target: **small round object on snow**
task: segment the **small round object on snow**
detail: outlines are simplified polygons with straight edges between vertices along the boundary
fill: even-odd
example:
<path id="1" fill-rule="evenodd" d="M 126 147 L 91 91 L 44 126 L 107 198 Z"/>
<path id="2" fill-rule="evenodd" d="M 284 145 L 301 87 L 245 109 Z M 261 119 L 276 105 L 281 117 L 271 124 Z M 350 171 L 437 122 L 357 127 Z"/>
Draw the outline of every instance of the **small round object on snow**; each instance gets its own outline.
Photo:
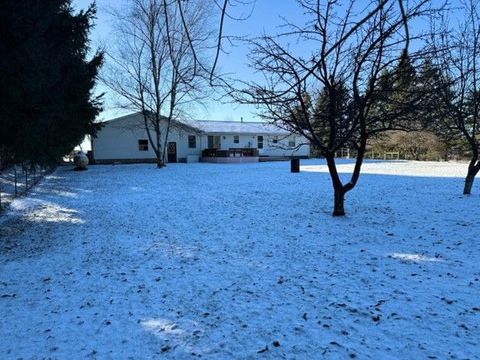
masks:
<path id="1" fill-rule="evenodd" d="M 86 170 L 87 166 L 89 163 L 88 157 L 87 157 L 85 153 L 81 152 L 76 153 L 73 160 L 75 166 L 75 170 Z"/>

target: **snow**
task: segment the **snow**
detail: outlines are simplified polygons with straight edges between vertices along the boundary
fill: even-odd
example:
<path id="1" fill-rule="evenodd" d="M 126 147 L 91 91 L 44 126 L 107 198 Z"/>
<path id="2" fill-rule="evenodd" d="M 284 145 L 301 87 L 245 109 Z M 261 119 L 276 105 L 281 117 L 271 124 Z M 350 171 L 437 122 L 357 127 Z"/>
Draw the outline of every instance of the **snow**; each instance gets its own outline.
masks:
<path id="1" fill-rule="evenodd" d="M 291 133 L 282 128 L 266 122 L 240 121 L 201 120 L 191 119 L 179 119 L 172 124 L 179 126 L 179 127 L 187 125 L 189 127 L 202 132 L 212 134 L 238 134 L 283 135 L 290 135 Z M 103 121 L 106 123 L 113 123 L 118 124 L 131 119 L 142 114 L 138 112 Z M 143 119 L 139 117 L 139 122 L 143 127 Z M 82 145 L 85 146 L 85 141 Z"/>
<path id="2" fill-rule="evenodd" d="M 289 173 L 289 162 L 246 164 L 173 164 L 159 171 L 152 165 L 91 166 L 87 172 L 75 172 L 64 166 L 49 176 L 25 198 L 15 199 L 6 213 L 0 216 L 0 359 L 33 358 L 113 358 L 219 359 L 234 358 L 287 359 L 334 358 L 479 358 L 480 318 L 480 252 L 478 212 L 480 187 L 476 184 L 470 197 L 461 196 L 466 164 L 381 161 L 367 163 L 357 188 L 346 196 L 346 217 L 333 219 L 331 185 L 323 160 L 303 160 L 300 174 Z M 342 172 L 352 168 L 351 161 L 343 161 Z"/>
<path id="3" fill-rule="evenodd" d="M 271 124 L 259 122 L 251 122 L 229 121 L 218 121 L 199 120 L 188 123 L 191 125 L 207 133 L 222 133 L 229 134 L 233 133 L 246 134 L 262 134 L 285 135 L 291 134 L 289 132 Z"/>

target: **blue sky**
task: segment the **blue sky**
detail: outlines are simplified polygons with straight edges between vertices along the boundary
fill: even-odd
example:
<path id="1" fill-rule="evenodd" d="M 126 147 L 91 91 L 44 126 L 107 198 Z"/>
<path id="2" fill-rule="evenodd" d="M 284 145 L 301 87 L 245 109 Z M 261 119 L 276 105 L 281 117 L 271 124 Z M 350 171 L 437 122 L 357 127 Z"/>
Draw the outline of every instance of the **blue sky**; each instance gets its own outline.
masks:
<path id="1" fill-rule="evenodd" d="M 305 16 L 295 0 L 256 0 L 250 18 L 242 21 L 226 20 L 224 36 L 256 36 L 266 33 L 274 34 L 279 31 L 278 27 L 284 23 L 283 17 L 294 23 L 301 25 L 305 22 Z M 189 114 L 192 118 L 214 120 L 232 120 L 239 121 L 242 116 L 245 121 L 256 121 L 260 120 L 253 107 L 229 103 L 224 103 L 212 98 L 205 106 L 195 109 Z M 114 20 L 109 14 L 108 8 L 123 6 L 129 0 L 96 0 L 98 11 L 96 25 L 91 34 L 93 48 L 106 47 L 116 38 L 113 29 Z M 228 42 L 223 41 L 228 53 L 221 55 L 218 68 L 223 73 L 227 73 L 234 77 L 244 80 L 251 80 L 256 76 L 247 65 L 248 48 L 244 45 L 233 47 L 228 47 Z M 115 94 L 100 85 L 96 91 L 101 92 L 106 92 L 105 111 L 101 114 L 100 119 L 110 119 L 126 112 L 115 109 L 113 101 Z M 76 10 L 85 9 L 93 0 L 71 0 Z M 244 5 L 232 10 L 235 16 L 242 16 L 252 10 L 250 6 Z M 295 44 L 295 49 L 299 51 L 308 51 L 304 44 Z M 418 29 L 418 24 L 412 26 L 412 32 L 414 27 Z M 198 1 L 212 1 L 210 0 L 194 0 Z"/>
<path id="2" fill-rule="evenodd" d="M 275 31 L 276 27 L 283 23 L 282 16 L 286 16 L 290 19 L 302 21 L 302 14 L 294 0 L 256 0 L 251 17 L 243 21 L 226 20 L 225 29 L 225 35 L 253 36 Z M 200 108 L 193 110 L 192 118 L 215 120 L 231 120 L 240 121 L 241 116 L 246 121 L 260 120 L 255 113 L 255 109 L 248 106 L 229 103 L 225 104 L 213 99 L 206 104 L 206 109 Z M 108 13 L 108 8 L 122 5 L 125 0 L 97 0 L 98 11 L 96 25 L 91 34 L 93 48 L 102 47 L 106 44 L 115 36 L 112 29 L 114 21 Z M 252 78 L 252 71 L 246 66 L 248 49 L 244 46 L 238 46 L 234 48 L 228 48 L 228 53 L 220 55 L 219 70 L 244 80 Z M 100 119 L 108 119 L 125 113 L 114 108 L 113 93 L 99 85 L 98 91 L 107 91 L 105 110 Z M 72 4 L 76 10 L 85 9 L 93 1 L 89 0 L 73 0 Z M 244 6 L 241 11 L 236 9 L 236 15 L 249 12 L 252 7 Z"/>

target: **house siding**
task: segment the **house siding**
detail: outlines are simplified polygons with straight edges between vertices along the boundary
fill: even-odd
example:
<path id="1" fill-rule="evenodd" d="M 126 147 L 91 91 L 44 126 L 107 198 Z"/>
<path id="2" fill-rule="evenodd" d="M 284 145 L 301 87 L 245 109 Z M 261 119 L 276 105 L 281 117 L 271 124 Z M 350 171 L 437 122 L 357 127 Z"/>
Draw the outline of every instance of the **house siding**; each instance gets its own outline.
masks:
<path id="1" fill-rule="evenodd" d="M 177 151 L 177 161 L 187 160 L 194 161 L 200 157 L 202 150 L 208 148 L 208 135 L 220 136 L 220 149 L 225 150 L 232 148 L 258 148 L 258 135 L 264 136 L 264 144 L 263 149 L 259 149 L 260 156 L 310 156 L 310 147 L 306 140 L 299 136 L 295 136 L 296 144 L 305 143 L 306 145 L 293 149 L 288 147 L 288 141 L 293 135 L 261 133 L 257 134 L 233 133 L 202 133 L 190 127 L 178 127 L 174 126 L 170 128 L 168 142 L 175 142 Z M 134 114 L 106 122 L 103 128 L 97 133 L 97 137 L 91 141 L 94 159 L 99 162 L 108 162 L 119 161 L 130 162 L 155 160 L 155 154 L 149 142 L 148 151 L 139 151 L 138 140 L 149 138 L 144 128 L 143 117 L 139 114 Z M 196 148 L 189 148 L 188 135 L 196 136 Z M 279 142 L 274 145 L 273 140 L 277 135 Z M 237 134 L 240 143 L 235 143 L 234 138 Z"/>
<path id="2" fill-rule="evenodd" d="M 204 136 L 204 140 L 205 148 L 208 144 L 208 135 L 220 136 L 221 145 L 220 150 L 227 150 L 231 148 L 258 148 L 258 136 L 263 136 L 264 140 L 262 149 L 259 149 L 259 156 L 300 156 L 307 157 L 310 153 L 310 146 L 305 138 L 297 135 L 293 135 L 287 136 L 282 134 L 278 135 L 264 134 L 242 134 L 232 133 L 228 134 L 222 133 L 211 133 Z M 297 148 L 293 148 L 289 147 L 289 140 L 295 138 L 296 145 L 305 144 Z M 234 136 L 239 135 L 239 143 L 234 143 Z M 279 142 L 275 144 L 273 141 L 276 136 Z"/>
<path id="3" fill-rule="evenodd" d="M 99 162 L 106 161 L 119 161 L 126 160 L 131 161 L 135 159 L 143 160 L 148 159 L 155 159 L 155 154 L 150 143 L 148 145 L 148 151 L 139 151 L 138 140 L 144 139 L 148 139 L 147 133 L 143 126 L 143 119 L 138 115 L 133 115 L 111 122 L 106 122 L 105 126 L 99 131 L 96 138 L 92 140 L 92 147 L 95 160 Z M 168 142 L 175 142 L 177 150 L 177 161 L 181 159 L 185 159 L 190 155 L 199 156 L 201 152 L 202 140 L 202 136 L 194 131 L 190 131 L 182 130 L 172 127 L 169 135 Z M 189 148 L 188 143 L 188 135 L 194 135 L 197 139 L 196 148 Z M 165 136 L 160 140 L 165 141 Z"/>

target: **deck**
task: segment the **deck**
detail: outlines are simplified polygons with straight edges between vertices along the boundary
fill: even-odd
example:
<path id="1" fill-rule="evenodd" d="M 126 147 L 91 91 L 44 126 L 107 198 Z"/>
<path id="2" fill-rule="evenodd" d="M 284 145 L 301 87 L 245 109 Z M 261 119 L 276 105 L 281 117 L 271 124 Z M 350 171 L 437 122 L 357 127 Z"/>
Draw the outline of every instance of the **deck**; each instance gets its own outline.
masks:
<path id="1" fill-rule="evenodd" d="M 259 162 L 259 156 L 258 149 L 252 148 L 231 148 L 227 150 L 211 149 L 206 149 L 202 151 L 202 155 L 201 162 L 220 163 L 244 163 Z"/>

